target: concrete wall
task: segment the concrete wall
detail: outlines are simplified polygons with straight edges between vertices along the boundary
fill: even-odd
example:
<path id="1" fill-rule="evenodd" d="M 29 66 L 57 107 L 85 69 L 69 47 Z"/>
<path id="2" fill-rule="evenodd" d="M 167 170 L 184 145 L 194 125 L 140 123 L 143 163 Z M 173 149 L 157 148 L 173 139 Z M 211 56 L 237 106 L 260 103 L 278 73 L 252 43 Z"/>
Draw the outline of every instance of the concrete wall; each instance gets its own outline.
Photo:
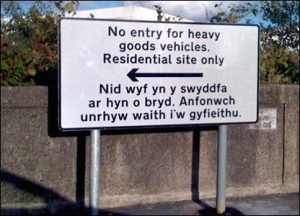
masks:
<path id="1" fill-rule="evenodd" d="M 143 203 L 209 198 L 215 197 L 216 173 L 216 143 L 217 133 L 215 127 L 169 129 L 106 131 L 101 138 L 101 170 L 100 203 L 101 207 L 110 207 Z M 55 128 L 56 122 L 56 114 L 55 95 L 52 91 L 44 87 L 17 88 L 1 87 L 1 180 L 12 184 L 16 187 L 39 196 L 49 205 L 56 203 L 60 200 L 72 202 L 79 204 L 88 201 L 88 187 L 90 138 L 88 133 L 61 133 Z M 261 85 L 260 90 L 260 120 L 257 124 L 229 125 L 228 130 L 227 196 L 241 196 L 276 193 L 294 192 L 299 191 L 299 86 L 281 85 Z M 13 198 L 5 197 L 6 202 L 2 206 L 13 202 Z"/>

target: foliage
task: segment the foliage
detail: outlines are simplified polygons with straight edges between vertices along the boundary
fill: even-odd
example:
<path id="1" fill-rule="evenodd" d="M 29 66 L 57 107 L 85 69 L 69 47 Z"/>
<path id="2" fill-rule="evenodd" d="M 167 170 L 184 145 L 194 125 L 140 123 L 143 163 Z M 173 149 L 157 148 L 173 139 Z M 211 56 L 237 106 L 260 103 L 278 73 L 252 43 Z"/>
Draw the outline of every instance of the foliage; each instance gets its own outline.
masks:
<path id="1" fill-rule="evenodd" d="M 159 5 L 154 5 L 155 10 L 156 8 L 157 16 L 157 21 L 162 21 L 164 20 L 165 22 L 169 22 L 171 21 L 171 17 L 167 17 L 164 13 L 161 6 Z M 172 20 L 175 21 L 180 21 L 184 18 L 179 15 L 178 14 L 175 18 L 174 16 Z"/>
<path id="2" fill-rule="evenodd" d="M 79 2 L 77 1 L 73 1 L 67 2 L 60 0 L 55 2 L 55 5 L 59 10 L 62 16 L 66 16 L 65 15 L 66 12 L 70 14 L 71 12 L 74 16 L 76 13 L 76 11 L 79 5 Z"/>
<path id="3" fill-rule="evenodd" d="M 33 5 L 26 13 L 22 10 L 18 2 L 12 1 L 1 2 L 1 85 L 24 86 L 35 84 L 48 85 L 55 76 L 54 76 L 57 69 L 57 22 L 60 17 L 64 16 L 65 12 L 71 13 L 76 7 L 62 2 L 62 1 L 55 2 L 61 14 L 54 14 L 51 8 L 51 2 L 47 2 L 45 3 L 37 1 Z M 73 1 L 69 3 L 76 5 Z"/>
<path id="4" fill-rule="evenodd" d="M 215 4 L 214 6 L 217 11 L 216 15 L 215 15 L 211 18 L 211 22 L 214 23 L 223 23 L 234 24 L 238 22 L 240 20 L 252 13 L 252 14 L 256 15 L 258 11 L 257 10 L 257 6 L 255 3 L 254 5 L 250 3 L 238 5 L 231 4 L 227 6 L 228 11 L 226 12 L 225 13 L 225 9 L 222 8 L 223 4 L 222 2 L 219 4 Z M 249 20 L 245 21 L 248 23 L 251 21 Z"/>
<path id="5" fill-rule="evenodd" d="M 227 13 L 221 9 L 221 4 L 216 4 L 215 6 L 220 11 L 210 20 L 215 23 L 237 23 L 251 15 L 257 16 L 260 15 L 264 21 L 259 23 L 261 30 L 260 37 L 261 35 L 260 68 L 260 81 L 263 83 L 280 83 L 299 84 L 299 1 L 261 1 L 260 4 L 253 5 L 250 2 L 243 5 L 232 5 L 228 6 L 229 10 Z M 246 23 L 251 23 L 251 21 L 247 19 Z"/>

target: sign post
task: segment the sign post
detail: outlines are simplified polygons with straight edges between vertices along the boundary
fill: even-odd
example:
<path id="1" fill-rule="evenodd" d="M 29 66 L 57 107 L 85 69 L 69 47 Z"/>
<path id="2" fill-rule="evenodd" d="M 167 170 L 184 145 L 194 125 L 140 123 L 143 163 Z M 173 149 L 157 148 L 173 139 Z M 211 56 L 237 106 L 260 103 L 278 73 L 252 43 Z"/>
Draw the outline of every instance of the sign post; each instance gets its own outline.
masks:
<path id="1" fill-rule="evenodd" d="M 90 198 L 89 196 L 90 210 L 90 214 L 93 215 L 98 215 L 99 211 L 99 188 L 100 168 L 100 139 L 101 133 L 100 135 L 100 130 L 94 129 L 92 130 L 91 131 L 91 152 L 90 159 L 91 157 L 90 166 L 90 188 L 89 192 Z"/>
<path id="2" fill-rule="evenodd" d="M 217 198 L 216 200 L 217 214 L 224 214 L 226 209 L 226 205 L 225 201 L 226 195 L 226 166 L 227 146 L 227 125 L 220 125 L 218 128 L 218 139 L 217 168 Z"/>
<path id="3" fill-rule="evenodd" d="M 217 209 L 221 214 L 225 209 L 225 179 L 226 157 L 226 124 L 251 123 L 257 122 L 258 116 L 258 68 L 259 34 L 258 25 L 227 25 L 175 22 L 127 21 L 123 20 L 62 18 L 59 25 L 59 126 L 62 131 L 74 131 L 91 130 L 92 141 L 91 156 L 90 206 L 94 214 L 99 204 L 98 200 L 99 184 L 100 130 L 128 128 L 174 127 L 179 126 L 219 125 L 218 155 Z"/>

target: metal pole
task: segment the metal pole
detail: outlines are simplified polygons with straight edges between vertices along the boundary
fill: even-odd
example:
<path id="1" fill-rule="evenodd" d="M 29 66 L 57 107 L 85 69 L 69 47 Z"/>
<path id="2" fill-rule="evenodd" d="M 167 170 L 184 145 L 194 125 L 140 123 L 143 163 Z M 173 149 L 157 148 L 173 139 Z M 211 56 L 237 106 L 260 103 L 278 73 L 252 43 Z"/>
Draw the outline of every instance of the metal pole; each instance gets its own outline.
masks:
<path id="1" fill-rule="evenodd" d="M 90 191 L 89 195 L 90 195 L 89 199 L 90 205 L 90 214 L 93 215 L 98 215 L 99 201 L 99 187 L 100 167 L 100 130 L 94 129 L 92 130 L 91 131 L 91 151 L 90 172 Z"/>
<path id="2" fill-rule="evenodd" d="M 225 203 L 226 194 L 225 196 L 226 184 L 226 157 L 227 151 L 226 153 L 227 147 L 227 125 L 220 125 L 218 129 L 218 146 L 217 167 L 217 198 L 216 202 L 217 210 L 217 214 L 224 214 L 226 206 Z"/>

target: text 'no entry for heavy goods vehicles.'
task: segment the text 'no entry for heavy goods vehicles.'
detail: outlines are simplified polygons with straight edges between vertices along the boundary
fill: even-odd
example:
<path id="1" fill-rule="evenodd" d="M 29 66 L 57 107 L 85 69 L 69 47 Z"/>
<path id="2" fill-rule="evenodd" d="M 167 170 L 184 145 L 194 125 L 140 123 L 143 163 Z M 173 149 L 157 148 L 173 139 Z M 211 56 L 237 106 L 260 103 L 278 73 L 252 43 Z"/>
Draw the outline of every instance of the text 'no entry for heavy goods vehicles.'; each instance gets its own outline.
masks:
<path id="1" fill-rule="evenodd" d="M 256 25 L 218 25 L 212 24 L 134 21 L 85 19 L 76 19 L 70 18 L 60 20 L 60 60 L 59 83 L 59 113 L 60 129 L 65 130 L 77 130 L 97 128 L 110 128 L 152 126 L 164 126 L 239 123 L 249 123 L 257 121 L 258 105 L 258 65 L 259 31 Z"/>

